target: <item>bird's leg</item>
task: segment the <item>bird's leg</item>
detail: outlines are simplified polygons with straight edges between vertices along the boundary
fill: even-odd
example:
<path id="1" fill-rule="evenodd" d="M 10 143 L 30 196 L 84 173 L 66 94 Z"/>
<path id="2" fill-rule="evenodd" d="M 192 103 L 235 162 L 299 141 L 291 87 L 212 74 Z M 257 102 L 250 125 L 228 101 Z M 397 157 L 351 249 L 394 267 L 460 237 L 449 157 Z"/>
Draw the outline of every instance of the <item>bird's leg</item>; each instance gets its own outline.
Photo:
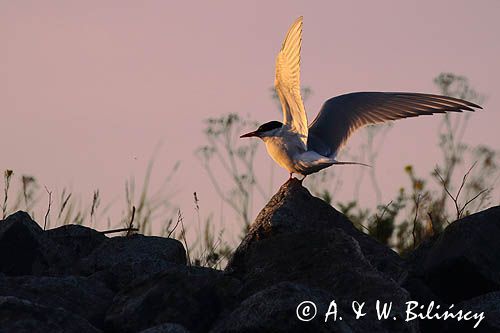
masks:
<path id="1" fill-rule="evenodd" d="M 290 173 L 289 179 L 287 180 L 291 180 L 292 178 L 293 173 Z"/>

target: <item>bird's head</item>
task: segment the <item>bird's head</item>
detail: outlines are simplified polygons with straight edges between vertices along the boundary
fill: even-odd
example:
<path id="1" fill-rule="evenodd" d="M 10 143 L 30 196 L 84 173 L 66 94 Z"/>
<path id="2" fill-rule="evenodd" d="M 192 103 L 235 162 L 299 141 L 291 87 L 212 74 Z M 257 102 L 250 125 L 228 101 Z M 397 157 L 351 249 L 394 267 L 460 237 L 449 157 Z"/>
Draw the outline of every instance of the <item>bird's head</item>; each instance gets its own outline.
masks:
<path id="1" fill-rule="evenodd" d="M 275 136 L 282 127 L 283 125 L 281 122 L 277 121 L 270 121 L 259 126 L 257 130 L 241 135 L 240 138 L 255 137 L 263 138 L 266 137 Z"/>

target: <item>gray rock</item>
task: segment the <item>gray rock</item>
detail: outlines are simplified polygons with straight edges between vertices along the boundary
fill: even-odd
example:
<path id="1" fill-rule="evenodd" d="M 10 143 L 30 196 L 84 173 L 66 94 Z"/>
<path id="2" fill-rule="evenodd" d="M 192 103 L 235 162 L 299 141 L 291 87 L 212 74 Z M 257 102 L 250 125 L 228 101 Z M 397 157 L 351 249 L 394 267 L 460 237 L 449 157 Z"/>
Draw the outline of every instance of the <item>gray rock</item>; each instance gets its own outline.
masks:
<path id="1" fill-rule="evenodd" d="M 38 224 L 25 212 L 20 211 L 11 215 L 4 220 L 0 221 L 0 272 L 10 276 L 29 275 L 37 275 L 49 273 L 49 271 L 56 271 L 68 264 L 68 260 L 60 249 L 58 245 L 46 237 Z"/>
<path id="2" fill-rule="evenodd" d="M 297 179 L 293 178 L 283 185 L 262 210 L 250 228 L 248 233 L 234 254 L 226 269 L 229 271 L 233 270 L 237 271 L 242 269 L 239 265 L 248 248 L 258 241 L 283 234 L 308 231 L 323 232 L 329 230 L 341 230 L 356 240 L 363 254 L 375 268 L 398 283 L 404 281 L 406 274 L 403 261 L 396 252 L 355 228 L 353 224 L 342 214 L 322 200 L 311 195 L 309 191 L 301 185 Z"/>
<path id="3" fill-rule="evenodd" d="M 449 332 L 455 332 L 460 329 L 462 330 L 469 329 L 470 331 L 486 333 L 500 332 L 500 291 L 491 292 L 457 304 L 456 307 L 465 311 L 472 311 L 476 313 L 484 312 L 485 319 L 479 323 L 478 327 L 474 329 L 473 327 L 477 321 L 473 320 L 466 322 L 462 321 L 454 326 Z"/>
<path id="4" fill-rule="evenodd" d="M 429 305 L 432 301 L 436 306 L 440 305 L 443 309 L 450 305 L 441 300 L 440 297 L 436 296 L 423 280 L 421 278 L 411 275 L 407 279 L 403 285 L 403 288 L 409 292 L 411 296 L 410 298 L 412 301 L 416 301 L 420 304 L 425 305 Z M 419 320 L 419 327 L 422 332 L 447 332 L 449 329 L 449 321 L 445 321 L 441 319 L 427 319 L 425 320 Z"/>
<path id="5" fill-rule="evenodd" d="M 105 313 L 110 304 L 114 294 L 98 281 L 92 280 L 87 278 L 70 276 L 66 277 L 38 277 L 34 276 L 14 277 L 4 277 L 0 276 L 0 296 L 14 296 L 20 299 L 24 299 L 36 304 L 50 308 L 63 308 L 67 311 L 78 315 L 86 319 L 95 326 L 99 327 L 103 325 Z"/>
<path id="6" fill-rule="evenodd" d="M 162 324 L 142 331 L 139 333 L 189 333 L 189 331 L 185 329 L 182 325 L 169 323 L 165 323 L 167 324 Z"/>
<path id="7" fill-rule="evenodd" d="M 364 320 L 381 331 L 402 332 L 416 331 L 416 322 L 404 323 L 405 302 L 409 300 L 409 294 L 396 283 L 405 276 L 405 272 L 401 267 L 403 262 L 397 254 L 358 231 L 344 216 L 322 201 L 314 197 L 295 180 L 291 180 L 284 185 L 259 215 L 227 266 L 227 272 L 243 281 L 242 296 L 246 298 L 253 294 L 280 282 L 288 281 L 314 288 L 320 288 L 336 296 L 342 309 L 350 309 L 352 301 L 366 302 L 366 308 L 375 309 L 376 300 L 383 302 L 394 302 L 390 320 L 380 321 L 375 318 L 376 312 L 370 310 Z M 375 258 L 373 254 L 378 254 L 381 258 Z M 393 320 L 394 315 L 401 320 Z"/>
<path id="8" fill-rule="evenodd" d="M 408 262 L 413 275 L 422 277 L 433 292 L 447 303 L 455 303 L 490 292 L 500 290 L 500 244 L 499 240 L 500 230 L 500 205 L 466 217 L 452 223 L 435 239 L 422 245 L 410 256 Z"/>
<path id="9" fill-rule="evenodd" d="M 409 300 L 409 294 L 394 282 L 375 269 L 363 255 L 354 239 L 340 230 L 329 230 L 322 232 L 300 232 L 278 235 L 268 239 L 261 240 L 253 246 L 248 248 L 245 255 L 245 271 L 232 273 L 244 273 L 238 276 L 243 282 L 242 296 L 246 297 L 280 282 L 287 281 L 298 283 L 311 287 L 322 289 L 336 296 L 338 304 L 344 309 L 350 309 L 352 301 L 366 302 L 365 308 L 372 309 L 364 319 L 383 332 L 384 325 L 389 325 L 393 332 L 410 332 L 415 324 L 411 323 L 407 325 L 401 320 L 378 321 L 375 317 L 375 303 L 377 299 L 383 302 L 393 302 L 393 314 L 404 319 L 405 302 Z"/>
<path id="10" fill-rule="evenodd" d="M 165 323 L 178 323 L 193 332 L 207 332 L 215 320 L 228 308 L 234 307 L 236 303 L 235 295 L 240 287 L 239 281 L 227 276 L 221 272 L 207 268 L 179 266 L 171 267 L 165 271 L 154 276 L 135 283 L 116 295 L 106 317 L 106 326 L 108 330 L 120 332 L 135 332 Z"/>
<path id="11" fill-rule="evenodd" d="M 251 296 L 240 304 L 232 313 L 221 319 L 211 331 L 211 333 L 231 333 L 270 332 L 274 333 L 331 332 L 375 332 L 379 331 L 376 326 L 371 326 L 368 322 L 361 320 L 357 322 L 342 310 L 338 310 L 337 321 L 331 315 L 325 324 L 325 315 L 333 298 L 331 294 L 323 290 L 311 288 L 298 284 L 287 282 L 282 282 L 261 291 Z M 315 317 L 308 321 L 302 321 L 297 318 L 297 307 L 304 301 L 313 302 L 315 307 L 310 306 L 310 314 L 315 313 Z"/>
<path id="12" fill-rule="evenodd" d="M 54 242 L 63 247 L 66 254 L 71 260 L 73 262 L 89 255 L 96 248 L 108 239 L 104 234 L 93 229 L 81 225 L 69 224 L 71 225 L 66 225 L 45 231 L 45 235 Z"/>
<path id="13" fill-rule="evenodd" d="M 11 296 L 0 296 L 0 331 L 3 333 L 30 333 L 34 332 L 41 333 L 65 332 L 70 333 L 96 333 L 100 331 L 92 325 L 85 319 L 69 312 L 62 308 L 52 308 L 36 304 L 30 301 Z"/>
<path id="14" fill-rule="evenodd" d="M 93 250 L 91 254 L 81 260 L 77 265 L 77 270 L 81 275 L 88 276 L 92 275 L 95 278 L 104 281 L 111 289 L 116 291 L 123 288 L 136 279 L 146 276 L 150 276 L 163 270 L 174 264 L 186 265 L 186 257 L 184 248 L 180 242 L 174 239 L 150 236 L 136 235 L 128 237 L 115 237 L 107 239 L 99 246 Z"/>

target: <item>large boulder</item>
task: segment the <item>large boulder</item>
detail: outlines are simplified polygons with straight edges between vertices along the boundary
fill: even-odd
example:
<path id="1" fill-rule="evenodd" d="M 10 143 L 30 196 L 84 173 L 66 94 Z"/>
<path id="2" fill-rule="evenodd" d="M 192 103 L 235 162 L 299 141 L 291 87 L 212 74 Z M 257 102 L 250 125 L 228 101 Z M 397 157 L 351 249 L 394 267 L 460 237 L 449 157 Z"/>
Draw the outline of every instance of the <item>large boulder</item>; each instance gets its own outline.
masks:
<path id="1" fill-rule="evenodd" d="M 479 296 L 486 293 L 500 290 L 500 205 L 461 219 L 452 223 L 439 235 L 433 239 L 421 245 L 408 259 L 408 266 L 412 275 L 420 278 L 429 286 L 433 293 L 447 303 L 455 303 Z"/>
<path id="2" fill-rule="evenodd" d="M 0 296 L 0 332 L 31 333 L 31 332 L 44 333 L 63 332 L 72 333 L 97 333 L 101 331 L 91 325 L 87 320 L 62 308 L 52 308 L 37 304 L 30 301 L 12 296 Z"/>
<path id="3" fill-rule="evenodd" d="M 174 239 L 150 236 L 145 236 L 136 234 L 129 237 L 115 237 L 107 239 L 96 248 L 87 256 L 79 261 L 76 266 L 76 271 L 80 274 L 86 276 L 91 276 L 104 282 L 113 290 L 117 291 L 123 288 L 136 279 L 154 274 L 162 271 L 173 265 L 186 265 L 186 254 L 183 245 L 178 241 Z"/>
<path id="4" fill-rule="evenodd" d="M 63 253 L 58 245 L 47 237 L 39 225 L 25 212 L 19 211 L 0 221 L 0 273 L 13 276 L 28 275 L 39 275 L 57 271 L 68 264 L 69 260 Z"/>
<path id="5" fill-rule="evenodd" d="M 299 233 L 308 231 L 321 232 L 341 230 L 346 234 L 354 238 L 364 256 L 377 270 L 398 283 L 404 280 L 407 272 L 403 269 L 403 261 L 397 253 L 357 229 L 344 215 L 322 200 L 312 195 L 297 179 L 293 178 L 282 186 L 261 211 L 252 225 L 249 231 L 235 252 L 227 267 L 228 271 L 242 271 L 246 251 L 259 241 L 282 234 Z"/>
<path id="6" fill-rule="evenodd" d="M 486 333 L 500 332 L 500 291 L 497 291 L 479 296 L 469 300 L 462 302 L 457 305 L 457 308 L 462 309 L 466 312 L 471 310 L 475 313 L 484 313 L 484 319 L 480 323 L 479 320 L 464 321 L 454 324 L 450 332 L 470 331 Z M 476 328 L 473 327 L 477 324 Z"/>
<path id="7" fill-rule="evenodd" d="M 293 179 L 284 185 L 261 212 L 223 271 L 206 268 L 186 266 L 186 254 L 181 242 L 171 239 L 138 235 L 108 238 L 91 228 L 72 225 L 44 231 L 25 213 L 19 212 L 0 222 L 0 332 L 97 332 L 101 329 L 111 332 L 183 333 L 188 332 L 446 332 L 500 332 L 500 241 L 500 207 L 495 207 L 452 223 L 443 232 L 424 243 L 405 260 L 389 248 L 356 229 L 346 217 L 321 200 L 312 196 L 297 180 Z M 471 328 L 475 322 L 437 319 L 406 322 L 406 301 L 419 301 L 419 310 L 434 302 L 444 309 L 453 306 L 464 311 L 484 312 L 485 318 L 476 329 Z M 311 322 L 297 319 L 297 308 L 303 301 L 313 301 L 317 307 L 317 315 Z M 393 303 L 390 315 L 384 319 L 377 318 L 376 302 Z M 342 320 L 324 322 L 325 315 L 332 301 L 338 306 L 338 315 Z M 364 304 L 364 317 L 356 319 L 352 307 L 353 300 Z"/>
<path id="8" fill-rule="evenodd" d="M 282 282 L 265 289 L 251 296 L 240 304 L 231 314 L 220 320 L 210 333 L 247 333 L 256 332 L 291 333 L 295 332 L 299 333 L 308 332 L 320 333 L 325 332 L 375 332 L 380 331 L 376 325 L 372 325 L 369 321 L 362 320 L 356 321 L 352 315 L 337 309 L 337 318 L 332 313 L 325 323 L 326 314 L 334 297 L 324 290 L 312 288 L 299 284 L 287 282 Z M 297 306 L 305 301 L 310 303 L 303 303 L 303 307 L 299 310 L 302 320 L 297 320 Z M 332 306 L 331 311 L 335 310 Z"/>
<path id="9" fill-rule="evenodd" d="M 356 229 L 348 219 L 332 207 L 321 200 L 312 196 L 295 178 L 285 184 L 260 213 L 226 267 L 226 272 L 242 280 L 243 284 L 241 296 L 245 298 L 281 282 L 289 281 L 325 291 L 335 296 L 341 308 L 348 312 L 352 301 L 366 302 L 365 309 L 375 309 L 376 300 L 393 303 L 390 319 L 378 321 L 375 311 L 369 311 L 364 321 L 377 328 L 370 331 L 412 332 L 416 330 L 417 322 L 404 323 L 405 302 L 409 300 L 409 293 L 398 285 L 406 276 L 402 259 L 394 252 Z"/>
<path id="10" fill-rule="evenodd" d="M 103 325 L 105 313 L 113 298 L 114 294 L 98 281 L 82 277 L 69 276 L 65 277 L 40 277 L 36 276 L 10 277 L 0 276 L 0 296 L 14 296 L 20 299 L 26 300 L 35 304 L 55 309 L 58 308 L 63 308 L 67 311 L 75 314 L 86 319 L 96 327 L 100 327 Z"/>
<path id="11" fill-rule="evenodd" d="M 92 251 L 108 239 L 104 234 L 91 228 L 80 225 L 70 224 L 69 225 L 65 225 L 45 231 L 45 235 L 54 242 L 64 249 L 65 255 L 69 257 L 73 263 L 91 254 Z"/>
<path id="12" fill-rule="evenodd" d="M 151 277 L 142 279 L 137 281 L 116 295 L 106 317 L 106 326 L 108 330 L 116 332 L 136 332 L 165 323 L 176 323 L 181 325 L 192 332 L 207 332 L 217 318 L 223 314 L 226 309 L 232 308 L 237 304 L 236 295 L 240 287 L 239 281 L 226 275 L 221 272 L 207 268 L 173 265 L 166 270 Z"/>
<path id="13" fill-rule="evenodd" d="M 182 325 L 170 323 L 166 323 L 160 325 L 149 328 L 140 332 L 141 333 L 190 333 L 189 331 L 185 329 Z"/>

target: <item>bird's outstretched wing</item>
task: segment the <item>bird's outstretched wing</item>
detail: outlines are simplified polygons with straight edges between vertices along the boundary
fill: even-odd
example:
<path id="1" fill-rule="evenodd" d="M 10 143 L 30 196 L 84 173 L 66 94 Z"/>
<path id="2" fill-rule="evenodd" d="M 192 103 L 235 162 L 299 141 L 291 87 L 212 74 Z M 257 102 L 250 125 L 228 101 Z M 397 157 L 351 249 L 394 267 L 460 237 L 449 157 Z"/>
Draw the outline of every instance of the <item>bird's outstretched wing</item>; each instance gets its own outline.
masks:
<path id="1" fill-rule="evenodd" d="M 309 149 L 315 149 L 316 144 L 321 151 L 327 149 L 329 154 L 334 154 L 344 145 L 351 134 L 357 129 L 366 125 L 404 118 L 438 113 L 470 111 L 481 107 L 473 103 L 460 99 L 438 95 L 415 93 L 393 92 L 356 92 L 335 97 L 328 100 L 324 103 L 318 115 L 309 128 Z"/>
<path id="2" fill-rule="evenodd" d="M 300 135 L 305 148 L 307 149 L 308 123 L 300 91 L 300 55 L 302 40 L 302 32 L 303 18 L 299 17 L 293 24 L 288 31 L 276 60 L 276 65 L 275 88 L 281 103 L 284 116 L 283 123 L 289 126 Z"/>

